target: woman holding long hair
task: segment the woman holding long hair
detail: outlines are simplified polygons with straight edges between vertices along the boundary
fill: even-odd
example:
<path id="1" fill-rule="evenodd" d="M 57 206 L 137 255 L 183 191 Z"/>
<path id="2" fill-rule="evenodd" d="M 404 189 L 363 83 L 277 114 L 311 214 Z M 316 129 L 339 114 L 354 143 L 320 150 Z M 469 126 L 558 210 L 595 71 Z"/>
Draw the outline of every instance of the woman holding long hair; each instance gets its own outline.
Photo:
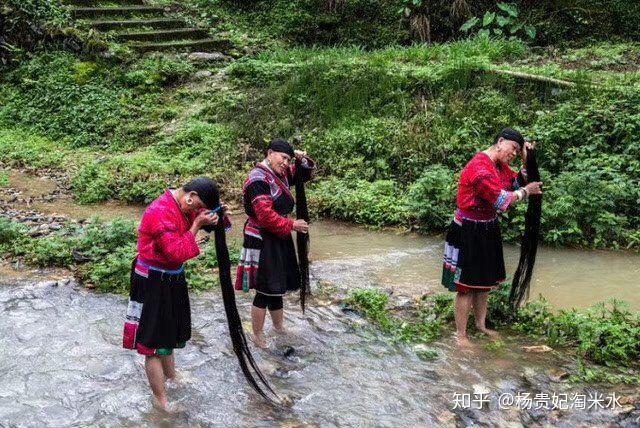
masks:
<path id="1" fill-rule="evenodd" d="M 140 224 L 137 248 L 138 254 L 132 266 L 130 296 L 124 329 L 123 346 L 145 356 L 145 369 L 154 398 L 154 406 L 167 410 L 166 379 L 176 379 L 173 349 L 183 348 L 191 336 L 191 320 L 190 305 L 183 263 L 199 255 L 200 249 L 196 240 L 196 235 L 200 229 L 207 228 L 217 224 L 219 217 L 216 211 L 221 211 L 219 191 L 214 181 L 205 177 L 194 179 L 178 189 L 170 189 L 151 203 L 144 213 Z"/>
<path id="2" fill-rule="evenodd" d="M 309 224 L 303 219 L 292 219 L 287 216 L 293 211 L 295 200 L 290 187 L 298 180 L 308 181 L 316 163 L 300 151 L 295 151 L 287 141 L 278 139 L 271 141 L 266 151 L 266 158 L 252 169 L 243 187 L 243 196 L 244 208 L 248 218 L 244 227 L 244 236 L 240 262 L 238 266 L 235 289 L 247 291 L 255 287 L 256 293 L 251 310 L 253 334 L 256 345 L 263 348 L 267 346 L 263 331 L 267 309 L 269 312 L 276 332 L 284 332 L 283 296 L 287 293 L 299 289 L 301 285 L 300 273 L 291 232 L 308 233 Z"/>
<path id="3" fill-rule="evenodd" d="M 533 144 L 525 142 L 523 136 L 517 131 L 506 127 L 495 137 L 494 144 L 485 150 L 478 153 L 468 162 L 461 173 L 457 195 L 457 207 L 446 237 L 442 284 L 451 291 L 457 292 L 455 303 L 455 319 L 458 343 L 463 346 L 469 345 L 466 329 L 470 311 L 473 307 L 476 329 L 494 338 L 498 333 L 487 328 L 485 324 L 489 292 L 497 287 L 506 277 L 498 214 L 504 212 L 515 204 L 531 195 L 542 194 L 541 182 L 527 183 L 527 175 L 524 167 L 518 174 L 508 166 L 520 153 L 524 166 L 526 159 L 526 148 L 533 149 Z"/>

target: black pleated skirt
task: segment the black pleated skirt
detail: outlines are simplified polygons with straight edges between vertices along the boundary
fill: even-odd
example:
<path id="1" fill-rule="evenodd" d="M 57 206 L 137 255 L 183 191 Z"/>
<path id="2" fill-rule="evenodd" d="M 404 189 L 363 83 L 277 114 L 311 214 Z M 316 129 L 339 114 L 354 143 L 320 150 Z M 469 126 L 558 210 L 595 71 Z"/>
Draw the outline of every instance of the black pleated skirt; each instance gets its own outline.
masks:
<path id="1" fill-rule="evenodd" d="M 184 272 L 176 275 L 167 274 L 150 269 L 147 277 L 141 275 L 133 270 L 131 276 L 130 301 L 138 302 L 141 307 L 135 340 L 138 350 L 143 349 L 174 348 L 184 346 L 184 342 L 191 338 L 191 321 L 190 304 Z"/>
<path id="2" fill-rule="evenodd" d="M 452 221 L 446 236 L 442 283 L 448 290 L 461 292 L 478 291 L 489 291 L 497 287 L 500 282 L 504 281 L 506 276 L 503 253 L 503 246 L 499 223 L 497 218 L 491 221 L 476 221 L 464 219 L 461 224 L 456 221 Z"/>

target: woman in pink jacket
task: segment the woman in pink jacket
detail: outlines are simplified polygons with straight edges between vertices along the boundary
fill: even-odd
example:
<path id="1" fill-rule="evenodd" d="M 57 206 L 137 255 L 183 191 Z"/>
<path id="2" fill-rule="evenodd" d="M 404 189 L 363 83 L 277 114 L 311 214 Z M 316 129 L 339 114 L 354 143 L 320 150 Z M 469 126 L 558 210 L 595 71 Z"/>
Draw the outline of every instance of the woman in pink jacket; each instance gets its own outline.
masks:
<path id="1" fill-rule="evenodd" d="M 164 380 L 176 378 L 173 354 L 174 348 L 183 348 L 191 336 L 191 322 L 190 305 L 183 263 L 199 255 L 200 250 L 196 240 L 196 235 L 200 229 L 217 225 L 220 206 L 219 192 L 215 182 L 208 178 L 198 178 L 177 189 L 169 190 L 152 202 L 143 215 L 139 229 L 138 244 L 138 254 L 133 264 L 131 276 L 130 301 L 127 310 L 123 342 L 124 348 L 135 349 L 145 357 L 145 369 L 154 397 L 154 405 L 163 409 L 168 407 Z"/>

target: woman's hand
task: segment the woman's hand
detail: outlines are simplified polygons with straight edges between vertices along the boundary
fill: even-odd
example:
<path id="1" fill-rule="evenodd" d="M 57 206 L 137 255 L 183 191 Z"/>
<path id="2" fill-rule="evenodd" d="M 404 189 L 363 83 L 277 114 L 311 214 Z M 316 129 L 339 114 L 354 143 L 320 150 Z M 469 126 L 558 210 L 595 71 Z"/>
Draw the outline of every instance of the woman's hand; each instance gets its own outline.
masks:
<path id="1" fill-rule="evenodd" d="M 294 154 L 296 159 L 301 160 L 306 157 L 306 151 L 296 150 L 294 150 Z"/>
<path id="2" fill-rule="evenodd" d="M 293 226 L 293 230 L 303 233 L 308 233 L 309 226 L 307 222 L 305 220 L 301 219 L 297 219 L 296 221 L 295 219 Z"/>
<path id="3" fill-rule="evenodd" d="M 534 150 L 537 143 L 536 141 L 527 141 L 524 146 L 521 152 L 521 156 L 523 164 L 524 165 L 526 165 L 527 155 L 527 149 Z"/>
<path id="4" fill-rule="evenodd" d="M 528 195 L 537 195 L 542 194 L 542 182 L 532 182 L 527 184 L 524 188 Z"/>
<path id="5" fill-rule="evenodd" d="M 194 220 L 194 225 L 197 225 L 197 229 L 200 229 L 204 226 L 212 225 L 216 225 L 219 221 L 219 217 L 217 213 L 213 213 L 209 210 L 202 210 Z"/>

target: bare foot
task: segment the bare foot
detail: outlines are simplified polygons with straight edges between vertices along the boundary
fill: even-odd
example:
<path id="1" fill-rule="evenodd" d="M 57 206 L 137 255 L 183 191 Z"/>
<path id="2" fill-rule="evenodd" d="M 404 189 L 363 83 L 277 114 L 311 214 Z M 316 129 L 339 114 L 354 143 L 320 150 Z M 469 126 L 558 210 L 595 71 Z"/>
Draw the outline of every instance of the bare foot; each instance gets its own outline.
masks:
<path id="1" fill-rule="evenodd" d="M 459 347 L 464 348 L 470 348 L 472 345 L 467 336 L 457 335 L 456 338 L 457 343 Z"/>
<path id="2" fill-rule="evenodd" d="M 500 334 L 496 331 L 485 327 L 476 326 L 477 330 L 485 334 L 491 338 L 492 339 L 496 339 L 500 338 Z"/>
<path id="3" fill-rule="evenodd" d="M 168 412 L 168 402 L 166 398 L 160 398 L 160 399 L 154 396 L 153 399 L 152 404 L 153 402 L 153 407 L 159 410 L 164 412 Z"/>
<path id="4" fill-rule="evenodd" d="M 279 335 L 286 335 L 288 332 L 288 330 L 283 327 L 277 328 L 278 327 L 274 327 L 274 331 Z"/>
<path id="5" fill-rule="evenodd" d="M 265 349 L 268 347 L 267 342 L 263 334 L 258 335 L 254 334 L 253 337 L 253 341 L 256 346 L 260 348 Z"/>

